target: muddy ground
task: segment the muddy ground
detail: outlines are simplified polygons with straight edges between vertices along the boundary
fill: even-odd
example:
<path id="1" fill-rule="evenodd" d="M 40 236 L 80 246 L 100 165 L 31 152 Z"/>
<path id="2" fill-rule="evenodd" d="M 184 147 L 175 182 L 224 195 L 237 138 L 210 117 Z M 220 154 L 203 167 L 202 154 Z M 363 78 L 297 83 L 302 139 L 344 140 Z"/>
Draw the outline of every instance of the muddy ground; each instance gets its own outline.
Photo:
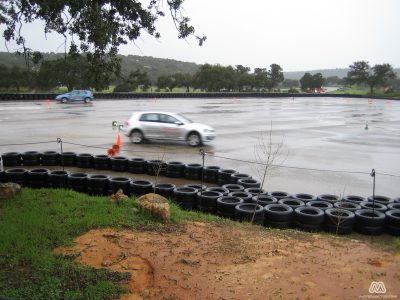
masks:
<path id="1" fill-rule="evenodd" d="M 392 247 L 382 247 L 384 238 L 386 244 L 393 245 L 393 240 L 386 236 L 362 241 L 356 239 L 357 235 L 341 238 L 323 234 L 313 234 L 290 230 L 283 231 L 267 229 L 255 226 L 240 225 L 228 223 L 210 223 L 190 222 L 178 228 L 174 227 L 161 231 L 117 231 L 113 229 L 92 230 L 77 238 L 73 246 L 55 250 L 65 255 L 76 255 L 75 263 L 112 270 L 131 273 L 131 280 L 123 284 L 130 291 L 122 296 L 122 300 L 153 299 L 357 299 L 364 297 L 380 295 L 368 293 L 372 281 L 380 281 L 384 283 L 386 290 L 385 296 L 400 298 L 400 253 Z"/>

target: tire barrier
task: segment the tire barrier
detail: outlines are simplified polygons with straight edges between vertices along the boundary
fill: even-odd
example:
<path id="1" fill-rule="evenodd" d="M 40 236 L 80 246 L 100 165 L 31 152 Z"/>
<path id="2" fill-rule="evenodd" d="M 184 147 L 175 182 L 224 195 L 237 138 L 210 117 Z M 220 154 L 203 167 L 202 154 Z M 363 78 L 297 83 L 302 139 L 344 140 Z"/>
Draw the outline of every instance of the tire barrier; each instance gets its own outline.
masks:
<path id="1" fill-rule="evenodd" d="M 379 235 L 383 233 L 385 224 L 385 213 L 376 210 L 368 209 L 361 209 L 356 211 L 355 210 L 356 223 L 355 227 L 356 231 L 362 234 L 371 235 Z"/>
<path id="2" fill-rule="evenodd" d="M 156 184 L 154 188 L 155 193 L 160 195 L 168 199 L 172 199 L 172 198 L 174 194 L 174 189 L 177 187 L 173 184 L 165 183 L 159 183 L 161 184 Z"/>
<path id="3" fill-rule="evenodd" d="M 235 173 L 231 175 L 231 182 L 229 183 L 236 184 L 237 184 L 239 179 L 252 179 L 252 177 L 250 175 L 242 173 Z"/>
<path id="4" fill-rule="evenodd" d="M 325 228 L 328 232 L 340 234 L 350 234 L 353 232 L 355 223 L 355 214 L 352 212 L 344 209 L 336 208 L 330 208 L 325 210 Z"/>
<path id="5" fill-rule="evenodd" d="M 228 184 L 230 184 L 231 180 L 231 176 L 236 173 L 237 173 L 237 171 L 230 169 L 219 169 L 218 173 L 217 184 L 221 186 Z"/>
<path id="6" fill-rule="evenodd" d="M 110 157 L 107 155 L 95 155 L 93 159 L 93 168 L 97 170 L 109 170 L 110 168 Z"/>
<path id="7" fill-rule="evenodd" d="M 181 187 L 179 188 L 175 188 L 173 192 L 173 200 L 182 208 L 186 210 L 191 210 L 195 209 L 197 205 L 196 198 L 198 191 L 197 189 L 189 187 Z"/>
<path id="8" fill-rule="evenodd" d="M 132 194 L 138 197 L 144 195 L 148 193 L 152 193 L 154 190 L 154 186 L 152 182 L 147 180 L 132 180 L 130 183 L 130 194 Z"/>
<path id="9" fill-rule="evenodd" d="M 13 182 L 18 184 L 24 187 L 25 186 L 27 186 L 27 180 L 28 170 L 23 168 L 12 168 L 14 169 L 10 169 L 6 170 L 4 176 L 5 182 Z"/>
<path id="10" fill-rule="evenodd" d="M 239 221 L 251 221 L 253 218 L 253 222 L 254 224 L 263 225 L 264 223 L 264 207 L 258 204 L 252 203 L 241 203 L 235 206 L 235 219 Z M 254 219 L 253 217 L 254 214 Z"/>
<path id="11" fill-rule="evenodd" d="M 237 191 L 235 192 L 230 192 L 228 195 L 228 196 L 237 197 L 243 200 L 244 203 L 252 203 L 253 194 L 243 191 Z"/>
<path id="12" fill-rule="evenodd" d="M 242 198 L 231 196 L 222 196 L 217 199 L 216 208 L 216 213 L 218 216 L 228 218 L 234 220 L 235 218 L 235 206 L 244 202 Z"/>
<path id="13" fill-rule="evenodd" d="M 111 171 L 121 172 L 125 172 L 127 170 L 128 166 L 128 158 L 120 156 L 117 156 L 110 158 Z"/>
<path id="14" fill-rule="evenodd" d="M 202 192 L 198 192 L 197 195 L 197 207 L 201 212 L 208 213 L 216 214 L 217 208 L 217 199 L 223 196 L 220 192 L 212 191 L 204 191 Z"/>
<path id="15" fill-rule="evenodd" d="M 36 168 L 38 169 L 32 169 L 28 171 L 28 175 L 27 183 L 29 187 L 34 188 L 40 188 L 47 187 L 48 185 L 48 176 L 50 172 L 48 169 L 40 168 Z"/>
<path id="16" fill-rule="evenodd" d="M 265 210 L 264 215 L 264 226 L 282 229 L 286 229 L 290 227 L 292 223 L 293 213 L 293 208 L 287 205 L 278 203 L 276 204 L 270 204 L 265 206 L 264 209 Z"/>
<path id="17" fill-rule="evenodd" d="M 202 172 L 203 168 L 201 164 L 186 164 L 184 170 L 184 177 L 185 179 L 194 180 L 200 180 L 202 177 Z"/>
<path id="18" fill-rule="evenodd" d="M 254 179 L 244 178 L 238 180 L 237 184 L 241 185 L 245 188 L 243 189 L 250 188 L 260 188 L 261 183 L 258 181 Z"/>
<path id="19" fill-rule="evenodd" d="M 203 170 L 203 178 L 205 182 L 212 183 L 217 183 L 218 181 L 218 179 L 220 167 L 216 166 L 205 166 Z"/>
<path id="20" fill-rule="evenodd" d="M 28 151 L 21 154 L 23 167 L 24 166 L 39 166 L 41 165 L 42 155 L 40 152 L 34 151 Z"/>
<path id="21" fill-rule="evenodd" d="M 59 165 L 60 161 L 60 155 L 58 152 L 54 151 L 46 151 L 42 153 L 42 166 L 55 166 Z"/>
<path id="22" fill-rule="evenodd" d="M 137 174 L 145 174 L 147 171 L 147 161 L 142 158 L 132 158 L 128 160 L 128 170 L 130 173 Z"/>
<path id="23" fill-rule="evenodd" d="M 53 171 L 49 173 L 48 178 L 48 186 L 51 188 L 66 188 L 68 187 L 67 182 L 68 184 L 68 178 L 69 172 L 67 171 L 63 171 L 57 170 L 59 171 Z"/>
<path id="24" fill-rule="evenodd" d="M 89 195 L 98 196 L 106 196 L 108 193 L 108 189 L 109 181 L 110 177 L 106 175 L 89 175 L 87 179 L 87 191 Z"/>
<path id="25" fill-rule="evenodd" d="M 92 195 L 108 196 L 122 189 L 125 194 L 139 196 L 153 191 L 176 202 L 184 209 L 195 209 L 240 221 L 249 221 L 256 207 L 256 224 L 279 228 L 293 227 L 309 231 L 325 230 L 335 234 L 349 234 L 354 230 L 362 234 L 377 235 L 386 232 L 396 236 L 400 236 L 400 197 L 394 198 L 379 196 L 365 198 L 350 194 L 340 199 L 337 195 L 323 194 L 318 196 L 302 193 L 292 195 L 282 191 L 266 192 L 259 187 L 248 187 L 243 185 L 258 185 L 257 181 L 245 174 L 215 166 L 202 167 L 198 164 L 184 164 L 180 162 L 164 162 L 160 160 L 146 160 L 139 158 L 116 157 L 112 160 L 106 155 L 76 154 L 72 152 L 64 152 L 61 156 L 57 151 L 29 152 L 7 152 L 0 157 L 5 167 L 13 167 L 0 172 L 0 182 L 13 182 L 33 188 L 51 187 L 56 188 L 67 188 Z M 66 171 L 49 171 L 45 166 L 63 165 L 106 170 L 124 171 L 136 174 L 150 173 L 155 174 L 154 167 L 160 168 L 159 172 L 174 178 L 182 177 L 203 178 L 209 182 L 228 182 L 221 187 L 209 187 L 199 184 L 189 184 L 179 187 L 169 183 L 154 184 L 149 180 L 133 180 L 127 177 L 111 177 L 107 175 L 89 175 L 85 173 L 70 173 Z M 21 167 L 41 165 L 43 168 L 26 169 Z M 262 207 L 262 213 L 258 210 Z"/>
<path id="26" fill-rule="evenodd" d="M 68 187 L 78 192 L 86 193 L 87 191 L 87 183 L 88 175 L 85 173 L 72 173 L 68 175 Z"/>
<path id="27" fill-rule="evenodd" d="M 80 168 L 93 168 L 93 155 L 88 153 L 82 153 L 77 155 L 76 156 L 76 166 Z"/>
<path id="28" fill-rule="evenodd" d="M 166 177 L 175 178 L 182 178 L 184 174 L 185 168 L 185 164 L 175 161 L 170 161 L 172 162 L 167 162 L 166 167 Z"/>
<path id="29" fill-rule="evenodd" d="M 22 157 L 20 153 L 18 152 L 10 152 L 2 154 L 3 166 L 6 167 L 16 167 L 21 166 L 22 162 Z"/>
<path id="30" fill-rule="evenodd" d="M 305 231 L 310 231 L 312 232 L 321 230 L 324 223 L 324 211 L 318 208 L 314 207 L 301 206 L 294 210 L 294 223 L 295 227 Z"/>
<path id="31" fill-rule="evenodd" d="M 394 210 L 389 210 L 385 212 L 386 219 L 385 220 L 385 226 L 386 232 L 392 235 L 396 236 L 400 236 L 400 209 L 392 209 Z"/>
<path id="32" fill-rule="evenodd" d="M 160 160 L 150 160 L 148 161 L 147 162 L 147 174 L 151 176 L 160 175 L 161 175 L 163 170 L 162 169 L 164 165 L 164 161 Z"/>
<path id="33" fill-rule="evenodd" d="M 76 153 L 74 152 L 64 152 L 60 154 L 61 165 L 64 166 L 76 166 Z"/>

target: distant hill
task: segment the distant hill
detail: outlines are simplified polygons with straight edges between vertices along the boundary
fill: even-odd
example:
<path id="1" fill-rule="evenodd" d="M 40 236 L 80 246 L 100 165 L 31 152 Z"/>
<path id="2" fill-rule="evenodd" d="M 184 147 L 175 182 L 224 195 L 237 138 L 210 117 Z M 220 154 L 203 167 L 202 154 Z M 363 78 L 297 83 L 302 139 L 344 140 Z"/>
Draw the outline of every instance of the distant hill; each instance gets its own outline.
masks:
<path id="1" fill-rule="evenodd" d="M 349 70 L 349 68 L 337 68 L 335 69 L 325 69 L 306 71 L 305 71 L 284 72 L 284 75 L 285 79 L 295 79 L 299 80 L 304 74 L 308 72 L 312 74 L 312 75 L 316 73 L 320 73 L 325 77 L 337 76 L 340 78 L 346 77 Z M 400 68 L 394 68 L 394 70 L 397 74 L 398 77 L 400 77 Z"/>

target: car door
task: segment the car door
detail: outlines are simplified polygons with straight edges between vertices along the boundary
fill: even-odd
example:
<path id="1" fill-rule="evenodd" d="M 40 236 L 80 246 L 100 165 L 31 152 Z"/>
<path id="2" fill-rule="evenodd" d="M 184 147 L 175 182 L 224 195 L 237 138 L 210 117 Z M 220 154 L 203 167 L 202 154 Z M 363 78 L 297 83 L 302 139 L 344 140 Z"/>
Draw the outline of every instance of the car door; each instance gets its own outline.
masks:
<path id="1" fill-rule="evenodd" d="M 167 114 L 159 114 L 159 119 L 161 123 L 161 128 L 162 138 L 169 139 L 178 140 L 182 134 L 181 135 L 182 131 L 181 127 L 182 123 L 179 120 L 172 116 Z"/>
<path id="2" fill-rule="evenodd" d="M 153 113 L 145 113 L 144 115 L 143 113 L 139 120 L 140 122 L 140 126 L 144 134 L 147 138 L 159 138 L 160 134 L 159 114 Z"/>
<path id="3" fill-rule="evenodd" d="M 79 91 L 73 90 L 75 91 L 73 91 L 70 93 L 71 97 L 70 95 L 71 100 L 76 101 L 76 100 L 80 100 L 79 97 Z"/>

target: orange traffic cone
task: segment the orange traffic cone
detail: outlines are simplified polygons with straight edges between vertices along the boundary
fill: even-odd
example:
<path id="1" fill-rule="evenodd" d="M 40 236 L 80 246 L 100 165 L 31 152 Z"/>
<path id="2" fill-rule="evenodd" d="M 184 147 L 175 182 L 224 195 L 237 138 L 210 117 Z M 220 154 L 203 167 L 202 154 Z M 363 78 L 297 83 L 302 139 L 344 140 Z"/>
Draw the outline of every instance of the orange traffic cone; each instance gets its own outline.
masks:
<path id="1" fill-rule="evenodd" d="M 121 140 L 120 133 L 118 133 L 116 145 L 120 146 L 119 147 L 120 149 L 122 145 Z"/>

